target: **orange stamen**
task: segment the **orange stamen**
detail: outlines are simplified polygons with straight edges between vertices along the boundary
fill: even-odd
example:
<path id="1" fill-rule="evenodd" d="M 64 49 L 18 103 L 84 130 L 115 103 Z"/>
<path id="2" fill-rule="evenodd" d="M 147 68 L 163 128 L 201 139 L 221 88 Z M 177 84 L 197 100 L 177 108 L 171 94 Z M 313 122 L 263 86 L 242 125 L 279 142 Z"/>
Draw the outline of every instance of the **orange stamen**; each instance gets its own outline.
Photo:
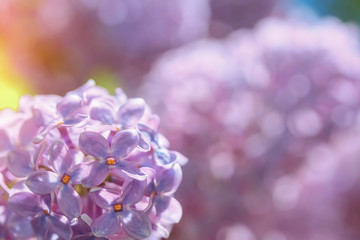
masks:
<path id="1" fill-rule="evenodd" d="M 49 215 L 49 211 L 48 210 L 44 210 L 44 213 L 47 215 Z"/>
<path id="2" fill-rule="evenodd" d="M 64 124 L 64 122 L 60 122 L 56 124 L 59 125 L 57 126 Z"/>
<path id="3" fill-rule="evenodd" d="M 115 165 L 115 158 L 109 157 L 108 159 L 107 157 L 106 164 L 109 165 Z"/>
<path id="4" fill-rule="evenodd" d="M 63 174 L 65 175 L 62 177 L 62 181 L 65 185 L 66 184 L 69 182 L 70 178 L 71 177 L 67 174 Z"/>
<path id="5" fill-rule="evenodd" d="M 115 204 L 113 205 L 114 211 L 121 211 L 122 209 L 122 204 Z"/>

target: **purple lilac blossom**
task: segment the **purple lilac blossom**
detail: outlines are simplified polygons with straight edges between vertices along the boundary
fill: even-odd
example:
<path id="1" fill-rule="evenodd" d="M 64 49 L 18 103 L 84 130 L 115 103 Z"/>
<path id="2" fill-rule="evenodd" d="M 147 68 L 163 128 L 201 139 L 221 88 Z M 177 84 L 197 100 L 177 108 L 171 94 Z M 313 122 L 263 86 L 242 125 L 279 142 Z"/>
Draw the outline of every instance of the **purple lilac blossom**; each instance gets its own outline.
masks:
<path id="1" fill-rule="evenodd" d="M 351 24 L 345 24 L 334 18 L 320 20 L 313 17 L 301 16 L 303 18 L 267 18 L 258 23 L 254 30 L 238 30 L 222 40 L 200 40 L 164 54 L 153 67 L 147 78 L 146 86 L 142 90 L 142 94 L 148 97 L 150 106 L 158 112 L 162 122 L 162 129 L 174 146 L 193 160 L 185 168 L 185 176 L 179 196 L 185 210 L 182 222 L 174 227 L 172 239 L 243 239 L 247 240 L 264 239 L 289 240 L 356 239 L 360 237 L 358 213 L 359 209 L 359 158 L 360 62 L 359 30 Z"/>
<path id="2" fill-rule="evenodd" d="M 18 111 L 4 110 L 0 112 L 1 161 L 0 190 L 0 237 L 11 240 L 36 238 L 45 240 L 52 239 L 140 239 L 168 237 L 171 226 L 180 220 L 182 213 L 182 207 L 173 196 L 182 179 L 181 164 L 187 162 L 181 154 L 167 149 L 168 145 L 160 145 L 163 150 L 172 153 L 173 157 L 171 165 L 158 164 L 152 157 L 159 144 L 155 146 L 150 137 L 139 130 L 138 125 L 152 130 L 154 134 L 159 134 L 154 127 L 154 118 L 158 124 L 159 118 L 151 112 L 143 98 L 128 99 L 121 89 L 117 89 L 114 97 L 104 89 L 96 86 L 93 80 L 89 80 L 85 85 L 68 93 L 64 97 L 47 95 L 37 96 L 25 96 L 20 99 Z M 158 197 L 147 194 L 149 186 L 158 186 Z M 99 118 L 101 111 L 106 116 L 116 116 L 116 121 L 100 121 L 107 118 Z M 158 213 L 159 199 L 163 197 L 167 200 L 161 206 L 161 214 Z M 108 107 L 100 108 L 99 102 L 106 103 Z"/>

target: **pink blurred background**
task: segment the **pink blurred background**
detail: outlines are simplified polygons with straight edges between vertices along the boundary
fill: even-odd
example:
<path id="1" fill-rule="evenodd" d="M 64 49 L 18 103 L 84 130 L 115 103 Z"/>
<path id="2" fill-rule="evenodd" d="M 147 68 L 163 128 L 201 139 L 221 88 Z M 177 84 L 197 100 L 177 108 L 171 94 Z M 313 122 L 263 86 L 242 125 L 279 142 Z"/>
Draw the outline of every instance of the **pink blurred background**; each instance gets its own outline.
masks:
<path id="1" fill-rule="evenodd" d="M 183 220 L 175 226 L 169 239 L 264 240 L 360 240 L 360 97 L 360 53 L 359 30 L 355 22 L 345 22 L 329 9 L 325 17 L 321 17 L 297 1 L 255 0 L 62 0 L 3 0 L 0 4 L 0 107 L 16 107 L 17 100 L 21 94 L 63 94 L 91 78 L 111 91 L 121 86 L 128 95 L 143 97 L 161 119 L 161 132 L 170 140 L 172 149 L 182 152 L 191 160 L 184 168 L 184 180 L 176 195 L 184 209 Z"/>

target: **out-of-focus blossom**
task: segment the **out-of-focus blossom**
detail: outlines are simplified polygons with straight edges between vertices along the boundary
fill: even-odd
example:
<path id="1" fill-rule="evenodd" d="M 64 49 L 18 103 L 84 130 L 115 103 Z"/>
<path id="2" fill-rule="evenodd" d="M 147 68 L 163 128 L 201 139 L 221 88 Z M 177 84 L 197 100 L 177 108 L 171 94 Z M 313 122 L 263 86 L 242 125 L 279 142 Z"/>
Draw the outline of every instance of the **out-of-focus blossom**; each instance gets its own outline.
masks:
<path id="1" fill-rule="evenodd" d="M 182 155 L 176 152 L 168 151 L 167 146 L 161 145 L 162 149 L 172 153 L 174 158 L 171 164 L 165 166 L 152 159 L 153 153 L 159 146 L 154 144 L 149 136 L 139 132 L 138 124 L 153 131 L 158 136 L 157 129 L 153 129 L 152 119 L 160 119 L 153 115 L 143 99 L 128 99 L 120 88 L 115 96 L 109 95 L 105 89 L 95 86 L 95 82 L 91 80 L 83 86 L 66 94 L 65 97 L 46 95 L 30 97 L 26 95 L 20 99 L 19 110 L 15 111 L 6 109 L 0 112 L 0 221 L 0 237 L 6 239 L 30 239 L 35 237 L 39 239 L 145 239 L 155 235 L 157 239 L 168 237 L 171 226 L 181 220 L 182 208 L 173 195 L 181 181 L 181 164 L 185 163 Z M 117 116 L 117 123 L 122 123 L 115 127 L 91 117 L 95 110 L 101 112 L 99 105 L 94 104 L 102 99 L 113 109 L 103 108 L 102 112 Z M 153 215 L 159 207 L 159 198 L 169 198 L 178 205 L 163 203 L 160 213 Z M 148 195 L 148 186 L 158 186 L 160 196 Z M 167 230 L 158 229 L 161 225 L 166 225 Z"/>
<path id="2" fill-rule="evenodd" d="M 122 80 L 128 90 L 137 85 L 141 75 L 149 69 L 149 65 L 157 55 L 169 49 L 198 38 L 206 36 L 209 18 L 209 8 L 207 0 L 174 0 L 170 1 L 162 0 L 127 0 L 123 1 L 111 0 L 82 0 L 76 1 L 64 0 L 45 0 L 28 2 L 21 0 L 4 0 L 0 5 L 0 37 L 7 51 L 11 54 L 12 58 L 26 76 L 33 82 L 32 86 L 42 92 L 55 91 L 63 93 L 76 86 L 85 79 L 99 75 L 107 76 L 111 79 Z"/>
<path id="3" fill-rule="evenodd" d="M 360 135 L 358 122 L 360 101 L 357 93 L 360 89 L 360 47 L 357 28 L 332 18 L 321 20 L 312 18 L 308 21 L 298 18 L 279 19 L 269 18 L 260 22 L 253 31 L 239 30 L 223 40 L 203 40 L 166 53 L 154 66 L 148 77 L 147 85 L 141 90 L 147 95 L 150 104 L 162 118 L 162 128 L 174 146 L 192 159 L 185 172 L 185 181 L 179 191 L 185 207 L 184 220 L 174 228 L 173 239 L 240 239 L 277 239 L 281 240 L 292 239 L 357 239 L 360 233 L 358 229 L 359 222 L 354 211 L 359 197 L 357 187 L 360 174 L 356 170 L 360 164 L 358 142 Z"/>
<path id="4" fill-rule="evenodd" d="M 242 28 L 247 28 L 254 27 L 257 22 L 263 18 L 270 15 L 272 11 L 275 7 L 276 3 L 283 2 L 278 0 L 208 0 L 211 8 L 210 35 L 217 37 L 221 37 L 226 35 L 237 29 Z"/>

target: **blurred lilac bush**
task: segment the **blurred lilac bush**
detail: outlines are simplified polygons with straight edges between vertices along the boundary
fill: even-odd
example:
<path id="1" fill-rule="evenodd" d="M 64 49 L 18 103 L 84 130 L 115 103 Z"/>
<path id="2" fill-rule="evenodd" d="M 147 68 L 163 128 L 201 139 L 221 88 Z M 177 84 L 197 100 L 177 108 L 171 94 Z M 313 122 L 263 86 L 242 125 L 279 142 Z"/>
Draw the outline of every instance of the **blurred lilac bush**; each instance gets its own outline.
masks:
<path id="1" fill-rule="evenodd" d="M 179 222 L 182 215 L 181 204 L 172 196 L 182 181 L 181 165 L 187 162 L 186 158 L 179 153 L 168 150 L 168 142 L 158 131 L 159 119 L 150 110 L 142 98 L 128 99 L 121 89 L 116 89 L 116 96 L 111 96 L 105 89 L 95 86 L 94 81 L 90 80 L 86 84 L 62 97 L 55 95 L 24 96 L 20 100 L 18 112 L 6 109 L 0 112 L 0 197 L 0 239 L 29 239 L 33 237 L 40 239 L 156 239 L 169 236 L 172 224 Z"/>
<path id="2" fill-rule="evenodd" d="M 183 220 L 174 230 L 173 239 L 286 240 L 359 239 L 359 170 L 360 161 L 359 130 L 360 50 L 358 29 L 332 18 L 322 20 L 302 16 L 286 19 L 268 18 L 261 21 L 253 31 L 245 30 L 236 31 L 223 40 L 201 40 L 169 52 L 159 59 L 147 77 L 147 82 L 141 92 L 146 95 L 149 103 L 162 119 L 162 129 L 176 148 L 192 159 L 185 169 L 185 176 L 179 195 L 185 209 Z"/>
<path id="3" fill-rule="evenodd" d="M 61 0 L 54 0 L 26 1 L 20 0 L 10 1 L 6 0 L 0 4 L 0 36 L 11 55 L 20 68 L 42 92 L 50 92 L 57 91 L 63 93 L 68 89 L 79 85 L 83 80 L 103 72 L 112 74 L 121 80 L 128 79 L 124 82 L 126 88 L 131 91 L 136 87 L 142 75 L 149 70 L 150 64 L 157 55 L 169 49 L 198 38 L 206 36 L 209 18 L 209 8 L 207 0 L 174 0 L 170 1 L 162 0 L 127 0 L 123 1 L 111 0 L 81 0 L 77 1 Z"/>

